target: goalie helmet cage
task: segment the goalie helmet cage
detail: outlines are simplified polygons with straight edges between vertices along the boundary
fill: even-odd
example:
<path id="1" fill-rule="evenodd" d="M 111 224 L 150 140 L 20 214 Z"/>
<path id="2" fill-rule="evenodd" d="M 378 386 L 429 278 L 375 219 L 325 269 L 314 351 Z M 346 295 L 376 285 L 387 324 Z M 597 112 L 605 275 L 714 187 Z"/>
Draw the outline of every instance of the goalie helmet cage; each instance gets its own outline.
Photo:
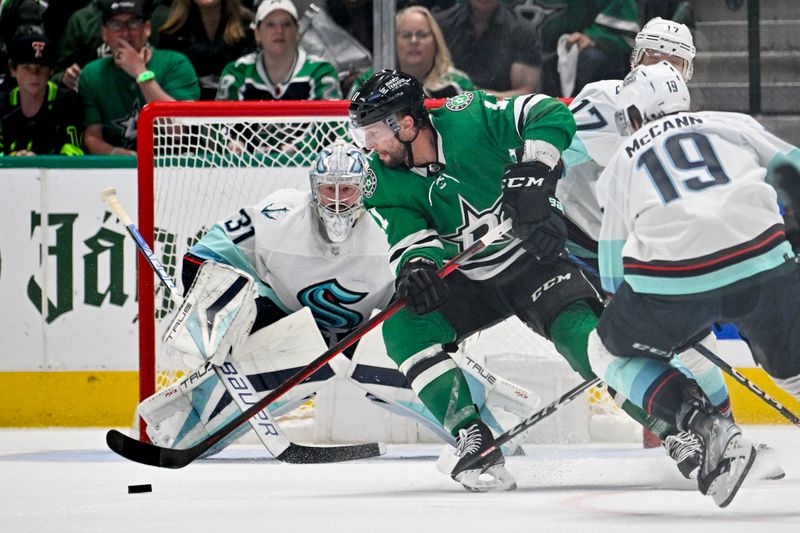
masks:
<path id="1" fill-rule="evenodd" d="M 320 148 L 340 137 L 349 139 L 347 101 L 317 101 L 259 102 L 203 101 L 199 102 L 159 102 L 146 105 L 138 118 L 138 226 L 143 236 L 180 288 L 180 260 L 188 249 L 214 223 L 231 216 L 241 206 L 254 204 L 275 190 L 287 187 L 309 189 L 307 172 Z M 160 340 L 174 304 L 155 278 L 145 258 L 138 258 L 140 401 L 178 379 L 185 371 L 180 357 L 166 349 Z M 493 334 L 485 335 L 486 342 L 472 344 L 489 358 L 493 354 L 506 361 L 542 361 L 569 368 L 549 342 L 535 335 L 515 319 L 499 325 Z M 609 417 L 615 420 L 624 418 L 602 389 L 594 389 L 589 395 L 587 420 Z M 430 100 L 427 107 L 440 107 L 444 100 Z M 145 439 L 144 426 L 140 420 L 140 438 Z M 547 402 L 549 393 L 542 394 Z"/>

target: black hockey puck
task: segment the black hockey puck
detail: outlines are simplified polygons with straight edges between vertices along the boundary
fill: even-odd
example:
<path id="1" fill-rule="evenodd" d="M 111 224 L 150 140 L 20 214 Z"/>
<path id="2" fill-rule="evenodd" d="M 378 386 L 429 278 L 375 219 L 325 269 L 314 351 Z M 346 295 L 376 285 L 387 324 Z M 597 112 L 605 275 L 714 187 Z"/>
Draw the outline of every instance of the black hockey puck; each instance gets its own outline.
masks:
<path id="1" fill-rule="evenodd" d="M 152 484 L 144 484 L 140 485 L 128 485 L 128 493 L 130 494 L 143 493 L 147 493 L 152 492 Z"/>

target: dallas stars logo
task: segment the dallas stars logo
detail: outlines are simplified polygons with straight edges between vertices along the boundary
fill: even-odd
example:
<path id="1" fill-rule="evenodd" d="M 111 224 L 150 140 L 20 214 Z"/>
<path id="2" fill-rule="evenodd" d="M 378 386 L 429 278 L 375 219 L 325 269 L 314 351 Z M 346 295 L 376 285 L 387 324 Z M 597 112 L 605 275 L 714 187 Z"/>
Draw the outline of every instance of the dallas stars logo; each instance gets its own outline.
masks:
<path id="1" fill-rule="evenodd" d="M 112 123 L 122 131 L 122 136 L 124 140 L 133 142 L 135 146 L 137 135 L 136 125 L 141 105 L 138 99 L 136 99 L 129 114 L 112 121 Z"/>
<path id="2" fill-rule="evenodd" d="M 363 196 L 366 198 L 371 198 L 373 195 L 377 187 L 377 179 L 373 170 L 369 168 L 365 177 L 363 185 Z"/>
<path id="3" fill-rule="evenodd" d="M 469 202 L 459 195 L 458 199 L 461 211 L 462 224 L 451 234 L 441 236 L 441 239 L 452 244 L 458 248 L 459 252 L 463 251 L 490 231 L 499 225 L 503 217 L 501 215 L 501 202 L 500 197 L 490 208 L 483 210 L 479 210 L 473 207 Z M 494 244 L 498 244 L 510 240 L 509 236 L 504 236 L 496 240 Z"/>
<path id="4" fill-rule="evenodd" d="M 460 111 L 466 108 L 472 101 L 474 97 L 473 93 L 469 92 L 467 92 L 454 96 L 448 99 L 445 105 L 446 108 L 452 111 Z"/>

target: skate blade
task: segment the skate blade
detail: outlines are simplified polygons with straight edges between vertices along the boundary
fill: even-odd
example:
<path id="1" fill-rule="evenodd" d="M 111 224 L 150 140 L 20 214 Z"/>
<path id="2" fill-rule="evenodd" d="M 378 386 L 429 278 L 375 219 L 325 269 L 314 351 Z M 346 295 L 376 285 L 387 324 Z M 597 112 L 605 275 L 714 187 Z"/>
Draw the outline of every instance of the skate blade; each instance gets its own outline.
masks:
<path id="1" fill-rule="evenodd" d="M 763 480 L 778 480 L 785 477 L 785 472 L 779 464 L 775 460 L 775 450 L 765 444 L 761 443 L 753 445 L 756 451 L 756 458 L 748 477 L 752 479 Z"/>
<path id="2" fill-rule="evenodd" d="M 474 492 L 491 492 L 508 491 L 516 489 L 516 482 L 503 465 L 493 465 L 482 472 L 478 469 L 466 470 L 454 476 L 455 480 L 462 484 L 467 491 Z"/>
<path id="3" fill-rule="evenodd" d="M 706 494 L 712 497 L 713 501 L 721 508 L 728 506 L 737 493 L 755 460 L 755 451 L 751 443 L 739 435 L 732 438 L 728 444 L 723 455 L 723 460 L 728 460 L 727 471 L 717 476 L 710 484 Z"/>

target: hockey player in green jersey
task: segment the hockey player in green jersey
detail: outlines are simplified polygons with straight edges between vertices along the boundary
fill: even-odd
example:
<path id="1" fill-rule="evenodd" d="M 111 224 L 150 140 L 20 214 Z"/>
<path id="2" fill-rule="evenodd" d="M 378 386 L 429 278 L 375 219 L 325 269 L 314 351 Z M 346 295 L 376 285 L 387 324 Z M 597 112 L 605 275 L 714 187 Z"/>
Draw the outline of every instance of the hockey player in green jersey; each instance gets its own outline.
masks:
<path id="1" fill-rule="evenodd" d="M 448 100 L 445 106 L 429 113 L 424 107 L 422 88 L 415 79 L 401 72 L 386 70 L 373 75 L 352 98 L 349 117 L 355 142 L 372 151 L 369 176 L 364 188 L 365 204 L 388 236 L 392 266 L 397 274 L 396 292 L 409 303 L 385 322 L 383 332 L 387 350 L 424 404 L 457 439 L 459 460 L 450 474 L 469 490 L 507 490 L 515 487 L 499 450 L 487 454 L 467 469 L 465 465 L 492 444 L 493 437 L 476 410 L 463 375 L 448 354 L 445 347 L 515 314 L 538 334 L 551 340 L 575 369 L 588 378 L 591 374 L 586 353 L 587 339 L 601 308 L 600 296 L 576 266 L 562 257 L 567 232 L 560 206 L 553 194 L 561 169 L 559 158 L 575 134 L 575 122 L 565 104 L 544 95 L 525 95 L 501 100 L 480 91 L 464 93 Z M 516 235 L 501 238 L 444 280 L 435 275 L 438 267 L 510 216 Z M 480 473 L 488 473 L 492 481 L 479 480 Z"/>

